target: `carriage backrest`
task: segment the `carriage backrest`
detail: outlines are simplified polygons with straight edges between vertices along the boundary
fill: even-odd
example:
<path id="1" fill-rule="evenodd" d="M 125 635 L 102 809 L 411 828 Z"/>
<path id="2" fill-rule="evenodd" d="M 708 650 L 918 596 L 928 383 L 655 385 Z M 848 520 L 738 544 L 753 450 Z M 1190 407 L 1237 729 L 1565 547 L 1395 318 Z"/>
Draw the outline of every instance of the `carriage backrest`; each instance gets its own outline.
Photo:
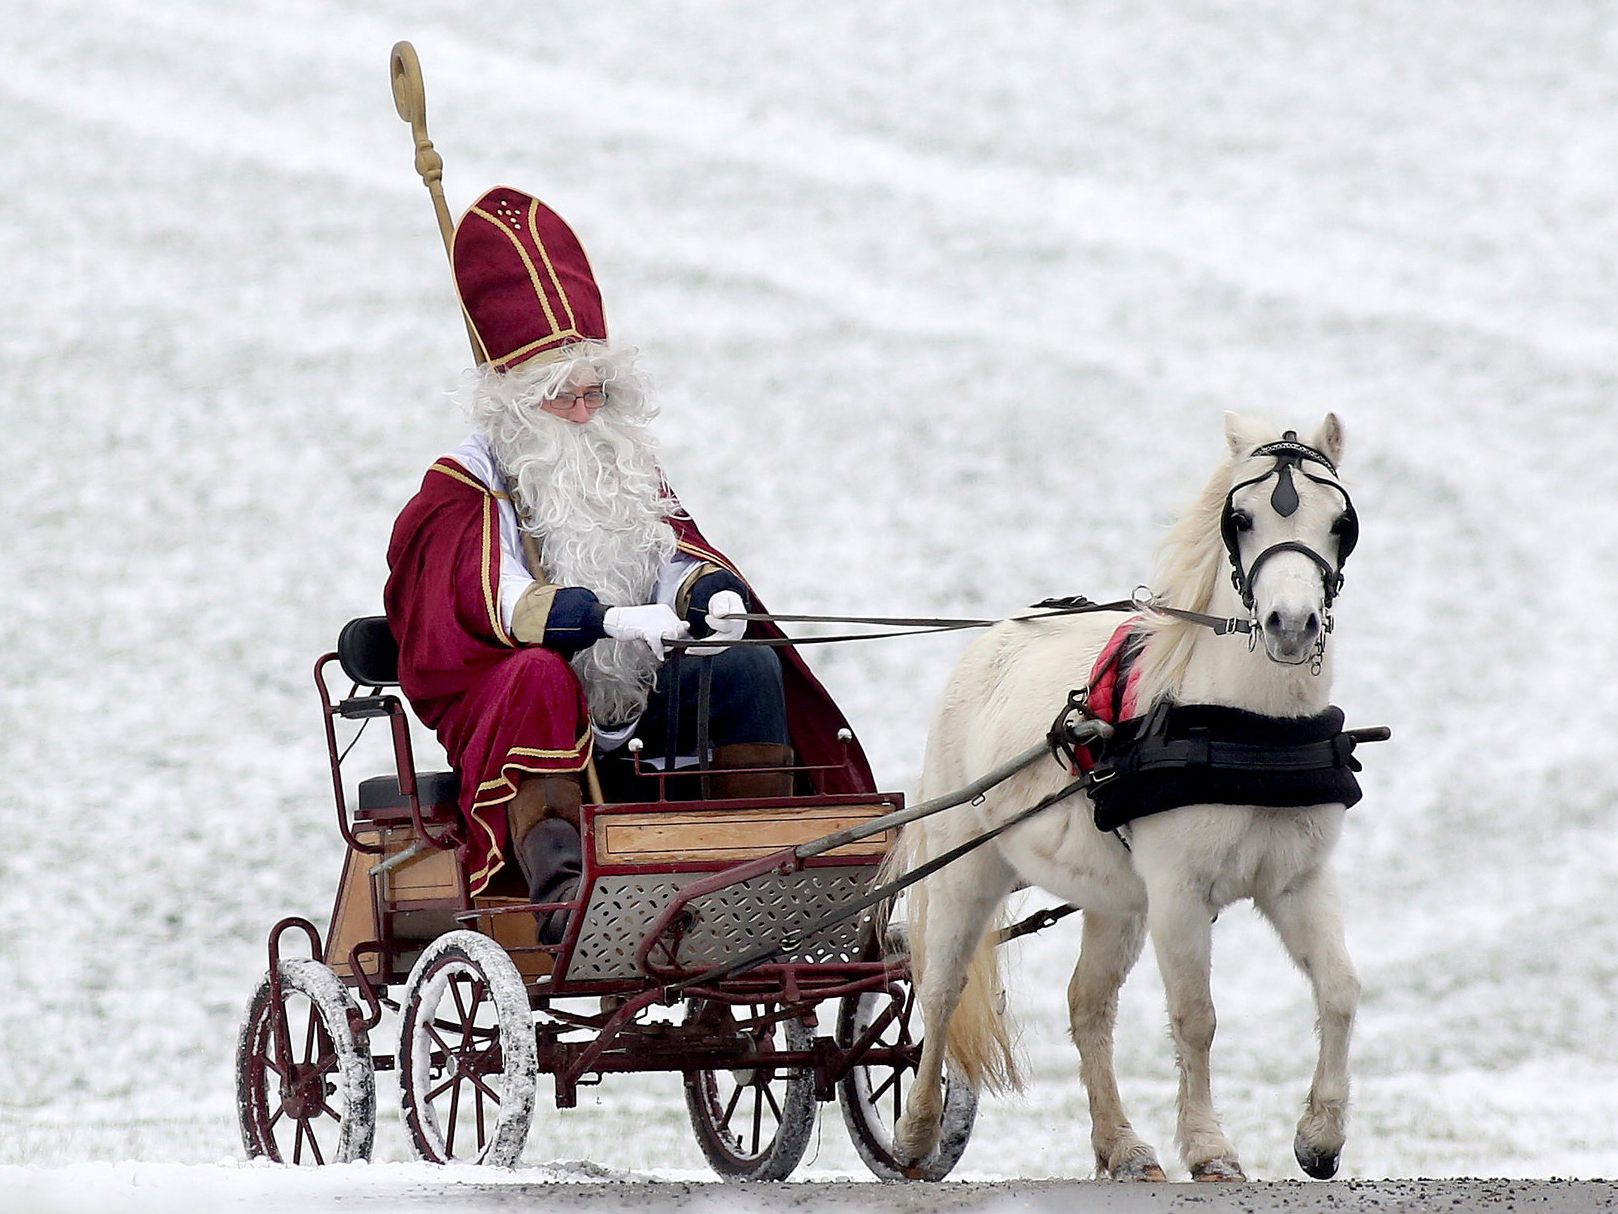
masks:
<path id="1" fill-rule="evenodd" d="M 341 630 L 337 643 L 337 653 L 342 670 L 357 684 L 375 687 L 397 685 L 398 679 L 399 647 L 384 616 L 352 618 Z"/>

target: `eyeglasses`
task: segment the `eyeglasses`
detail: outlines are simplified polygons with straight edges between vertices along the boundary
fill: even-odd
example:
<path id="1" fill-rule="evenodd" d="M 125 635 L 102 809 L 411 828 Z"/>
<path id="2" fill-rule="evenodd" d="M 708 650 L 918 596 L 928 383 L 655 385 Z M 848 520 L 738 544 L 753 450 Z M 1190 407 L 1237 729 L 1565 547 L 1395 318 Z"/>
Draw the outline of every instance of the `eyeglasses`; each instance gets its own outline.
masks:
<path id="1" fill-rule="evenodd" d="M 549 410 L 564 413 L 572 410 L 577 403 L 582 402 L 587 410 L 593 413 L 607 404 L 608 396 L 604 389 L 597 387 L 574 393 L 561 392 L 554 398 L 543 402 L 543 407 Z"/>

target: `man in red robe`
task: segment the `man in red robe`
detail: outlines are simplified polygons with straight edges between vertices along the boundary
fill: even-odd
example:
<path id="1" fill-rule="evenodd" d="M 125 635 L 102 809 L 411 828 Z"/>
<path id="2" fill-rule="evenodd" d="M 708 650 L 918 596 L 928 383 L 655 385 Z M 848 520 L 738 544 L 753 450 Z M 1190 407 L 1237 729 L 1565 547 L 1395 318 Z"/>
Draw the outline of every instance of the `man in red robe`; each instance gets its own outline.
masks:
<path id="1" fill-rule="evenodd" d="M 580 243 L 564 222 L 536 199 L 502 186 L 479 199 L 456 228 L 452 257 L 464 311 L 485 358 L 462 397 L 476 431 L 459 448 L 435 462 L 395 523 L 384 608 L 400 648 L 400 685 L 424 723 L 435 729 L 460 777 L 471 893 L 480 892 L 509 858 L 516 860 L 534 902 L 572 899 L 580 872 L 579 775 L 593 757 L 617 754 L 636 735 L 662 755 L 673 696 L 678 696 L 678 751 L 697 749 L 696 661 L 682 661 L 677 679 L 665 665 L 671 642 L 707 641 L 687 650 L 712 663 L 708 735 L 714 797 L 781 797 L 794 791 L 792 772 L 739 772 L 802 760 L 817 792 L 871 791 L 874 786 L 862 751 L 837 737 L 847 723 L 794 650 L 734 643 L 781 636 L 772 626 L 731 617 L 763 609 L 736 568 L 706 541 L 662 479 L 648 422 L 654 415 L 632 350 L 609 343 L 600 295 Z M 542 939 L 558 939 L 564 915 L 542 925 Z"/>

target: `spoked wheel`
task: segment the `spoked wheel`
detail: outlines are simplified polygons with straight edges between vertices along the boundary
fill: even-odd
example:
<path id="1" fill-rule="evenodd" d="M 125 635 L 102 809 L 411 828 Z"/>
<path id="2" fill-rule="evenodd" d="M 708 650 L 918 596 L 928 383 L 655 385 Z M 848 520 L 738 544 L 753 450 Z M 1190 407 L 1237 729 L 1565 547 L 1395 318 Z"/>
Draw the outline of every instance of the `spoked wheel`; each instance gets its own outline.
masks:
<path id="1" fill-rule="evenodd" d="M 938 1180 L 948 1175 L 965 1151 L 977 1112 L 977 1095 L 962 1078 L 946 1073 L 941 1139 L 934 1151 L 914 1165 L 903 1167 L 895 1155 L 894 1130 L 916 1071 L 922 1028 L 912 985 L 905 983 L 898 1004 L 885 992 L 868 992 L 842 999 L 835 1040 L 845 1051 L 861 1040 L 881 1016 L 893 1015 L 868 1048 L 907 1048 L 905 1060 L 856 1065 L 837 1085 L 838 1102 L 855 1148 L 871 1171 L 883 1180 L 913 1179 Z"/>
<path id="2" fill-rule="evenodd" d="M 727 1180 L 785 1180 L 801 1160 L 814 1127 L 815 1105 L 812 1073 L 806 1068 L 792 1070 L 770 1067 L 695 1071 L 685 1075 L 685 1099 L 699 1146 L 715 1171 Z M 810 1050 L 813 1034 L 797 1019 L 761 1024 L 755 1022 L 773 1010 L 765 1005 L 734 1009 L 724 1004 L 691 1003 L 688 1018 L 711 1022 L 722 1031 L 733 1030 L 738 1050 Z"/>
<path id="3" fill-rule="evenodd" d="M 355 1003 L 333 971 L 316 960 L 292 960 L 279 962 L 280 1001 L 277 1010 L 267 973 L 249 1002 L 238 1040 L 236 1060 L 238 1118 L 246 1155 L 286 1163 L 315 1165 L 369 1159 L 375 1130 L 375 1079 L 368 1039 Z"/>
<path id="4" fill-rule="evenodd" d="M 441 936 L 419 957 L 406 986 L 400 1044 L 399 1071 L 403 1120 L 414 1149 L 423 1160 L 441 1163 L 464 1162 L 513 1167 L 521 1156 L 534 1111 L 537 1067 L 536 1043 L 528 995 L 513 961 L 496 942 L 478 933 L 462 930 Z"/>

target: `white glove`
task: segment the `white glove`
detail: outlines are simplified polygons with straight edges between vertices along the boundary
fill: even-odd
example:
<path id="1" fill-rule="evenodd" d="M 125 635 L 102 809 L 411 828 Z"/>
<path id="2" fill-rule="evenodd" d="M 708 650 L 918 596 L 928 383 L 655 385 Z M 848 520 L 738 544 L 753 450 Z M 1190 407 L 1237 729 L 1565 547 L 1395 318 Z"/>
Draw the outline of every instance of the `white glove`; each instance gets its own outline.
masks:
<path id="1" fill-rule="evenodd" d="M 727 642 L 741 639 L 746 630 L 747 621 L 729 617 L 746 613 L 746 605 L 740 594 L 733 590 L 723 590 L 714 594 L 709 601 L 705 619 L 711 631 L 705 641 Z M 698 656 L 710 656 L 724 652 L 726 646 L 722 644 L 692 646 L 687 652 Z"/>
<path id="2" fill-rule="evenodd" d="M 610 637 L 621 640 L 636 639 L 644 641 L 660 662 L 666 657 L 665 641 L 689 636 L 689 627 L 667 604 L 656 603 L 642 606 L 612 607 L 606 611 L 603 622 L 605 630 Z"/>
<path id="3" fill-rule="evenodd" d="M 712 595 L 704 618 L 710 629 L 712 638 L 717 641 L 732 641 L 741 639 L 746 631 L 747 620 L 732 617 L 746 614 L 746 606 L 740 594 L 733 590 L 724 590 Z"/>

